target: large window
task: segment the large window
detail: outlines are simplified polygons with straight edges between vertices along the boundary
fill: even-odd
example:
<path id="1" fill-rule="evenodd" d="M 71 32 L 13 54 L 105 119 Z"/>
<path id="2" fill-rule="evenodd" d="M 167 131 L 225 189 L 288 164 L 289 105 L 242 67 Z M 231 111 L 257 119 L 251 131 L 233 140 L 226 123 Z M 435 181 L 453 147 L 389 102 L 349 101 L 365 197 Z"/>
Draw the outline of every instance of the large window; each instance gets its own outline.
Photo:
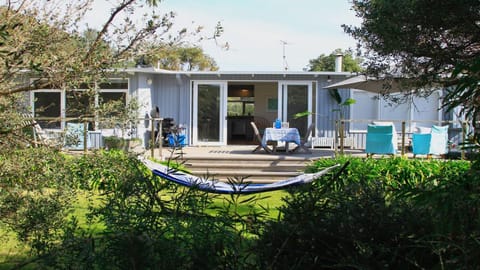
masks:
<path id="1" fill-rule="evenodd" d="M 62 107 L 62 95 L 61 91 L 51 90 L 46 90 L 42 91 L 37 91 L 33 92 L 33 99 L 34 117 L 39 119 L 37 121 L 42 128 L 46 128 L 57 129 L 61 128 L 61 121 L 54 119 L 61 117 Z"/>
<path id="2" fill-rule="evenodd" d="M 411 132 L 415 127 L 424 126 L 430 126 L 436 122 L 432 122 L 442 120 L 439 112 L 440 100 L 440 91 L 435 92 L 427 98 L 412 97 L 410 100 L 403 103 L 395 103 L 384 99 L 377 94 L 359 90 L 352 90 L 351 97 L 356 100 L 355 104 L 351 105 L 351 111 L 350 116 L 352 120 L 357 120 L 352 122 L 351 127 L 351 131 L 366 131 L 368 124 L 373 120 L 383 120 L 394 121 L 397 130 L 401 130 L 401 121 L 407 121 L 407 132 Z"/>
<path id="3" fill-rule="evenodd" d="M 81 85 L 86 89 L 64 90 L 37 90 L 33 91 L 31 96 L 32 102 L 32 107 L 35 117 L 39 119 L 39 123 L 43 128 L 54 129 L 62 129 L 65 125 L 65 118 L 92 117 L 94 116 L 95 107 L 111 101 L 119 101 L 126 105 L 128 88 L 128 79 L 115 79 L 115 78 L 105 83 L 98 83 L 96 91 L 91 92 L 86 85 Z M 63 118 L 62 121 L 54 121 L 50 118 Z M 94 129 L 94 123 L 90 122 L 89 129 Z"/>
<path id="4" fill-rule="evenodd" d="M 92 111 L 92 105 L 94 105 L 94 96 L 88 94 L 87 91 L 81 90 L 74 91 L 66 91 L 66 107 L 65 116 L 68 118 L 74 118 L 91 115 Z"/>

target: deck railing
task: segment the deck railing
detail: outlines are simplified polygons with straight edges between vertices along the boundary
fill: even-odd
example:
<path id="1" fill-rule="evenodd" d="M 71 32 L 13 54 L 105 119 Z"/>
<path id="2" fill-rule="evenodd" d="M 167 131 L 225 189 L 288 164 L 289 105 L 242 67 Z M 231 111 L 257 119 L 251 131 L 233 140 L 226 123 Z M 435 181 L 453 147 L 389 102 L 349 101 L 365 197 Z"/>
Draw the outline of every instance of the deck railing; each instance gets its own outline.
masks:
<path id="1" fill-rule="evenodd" d="M 400 151 L 402 156 L 406 154 L 407 144 L 407 140 L 411 139 L 412 129 L 418 125 L 416 124 L 421 124 L 421 126 L 436 125 L 447 125 L 451 126 L 449 129 L 449 140 L 455 137 L 455 145 L 459 145 L 465 143 L 467 140 L 468 122 L 463 121 L 461 122 L 455 121 L 423 120 L 395 120 L 359 119 L 351 120 L 353 119 L 335 120 L 335 143 L 338 142 L 338 147 L 336 144 L 334 147 L 336 154 L 338 151 L 343 155 L 345 148 L 345 138 L 353 134 L 366 136 L 366 131 L 352 131 L 352 128 L 345 127 L 354 123 L 359 123 L 370 124 L 374 122 L 390 122 L 394 124 L 398 124 L 401 126 L 401 130 L 396 133 L 400 135 Z M 460 148 L 462 158 L 465 158 L 465 149 Z M 461 134 L 461 139 L 456 137 Z"/>
<path id="2" fill-rule="evenodd" d="M 132 139 L 137 140 L 142 136 L 146 147 L 150 150 L 153 157 L 155 149 L 158 149 L 160 158 L 162 154 L 163 137 L 162 132 L 163 118 L 141 118 L 131 119 L 127 121 L 121 121 L 114 118 L 84 117 L 31 117 L 31 121 L 33 128 L 33 132 L 35 143 L 39 144 L 41 139 L 55 140 L 64 142 L 68 133 L 67 127 L 69 123 L 75 123 L 82 127 L 80 130 L 82 138 L 82 149 L 78 149 L 87 152 L 92 148 L 100 148 L 105 146 L 105 138 L 115 137 L 124 142 L 130 142 Z M 142 135 L 138 131 L 138 127 L 142 127 Z M 92 141 L 91 146 L 86 143 Z M 148 134 L 148 138 L 143 134 Z M 47 138 L 40 138 L 42 136 Z"/>
<path id="3" fill-rule="evenodd" d="M 32 117 L 32 121 L 38 125 L 36 133 L 41 125 L 47 128 L 41 128 L 52 137 L 56 137 L 60 140 L 64 140 L 67 123 L 83 123 L 83 142 L 88 142 L 90 137 L 97 140 L 92 148 L 97 148 L 104 147 L 102 141 L 106 138 L 111 136 L 123 139 L 139 139 L 141 135 L 146 147 L 154 157 L 155 148 L 160 152 L 157 156 L 161 157 L 163 141 L 165 139 L 162 135 L 163 118 L 137 118 L 133 120 L 125 121 L 114 120 L 114 118 L 84 117 L 70 118 Z M 412 132 L 412 127 L 422 123 L 423 126 L 434 125 L 450 125 L 449 134 L 449 139 L 454 138 L 457 146 L 467 141 L 468 122 L 428 120 L 386 120 L 370 119 L 356 120 L 344 119 L 344 120 L 335 120 L 334 147 L 335 154 L 339 153 L 343 155 L 347 144 L 345 140 L 351 136 L 355 136 L 357 145 L 362 145 L 359 140 L 365 141 L 366 131 L 352 129 L 352 124 L 357 123 L 369 124 L 373 122 L 391 122 L 400 126 L 399 136 L 400 140 L 399 146 L 401 155 L 405 155 L 407 146 L 407 142 L 411 137 Z M 90 149 L 87 143 L 83 143 L 83 151 L 86 152 Z M 465 158 L 465 150 L 460 148 L 462 158 Z M 142 126 L 141 132 L 137 129 Z"/>

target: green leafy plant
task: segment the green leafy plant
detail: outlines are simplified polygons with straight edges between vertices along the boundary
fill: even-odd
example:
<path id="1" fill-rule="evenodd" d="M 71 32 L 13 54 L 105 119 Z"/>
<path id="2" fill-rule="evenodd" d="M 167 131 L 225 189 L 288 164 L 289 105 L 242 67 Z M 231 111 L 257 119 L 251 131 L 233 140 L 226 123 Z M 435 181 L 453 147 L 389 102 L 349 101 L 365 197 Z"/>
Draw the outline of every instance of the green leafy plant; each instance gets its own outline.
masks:
<path id="1" fill-rule="evenodd" d="M 281 209 L 282 219 L 275 222 L 268 222 L 257 244 L 258 263 L 265 269 L 318 269 L 329 268 L 352 269 L 402 269 L 409 268 L 468 269 L 475 268 L 478 263 L 479 238 L 480 234 L 478 214 L 480 207 L 478 172 L 477 165 L 464 161 L 435 161 L 411 160 L 400 158 L 378 159 L 365 159 L 345 157 L 334 160 L 323 159 L 316 162 L 308 169 L 312 171 L 337 163 L 349 163 L 345 171 L 335 178 L 323 177 L 303 191 L 294 193 L 286 199 L 286 206 Z"/>
<path id="2" fill-rule="evenodd" d="M 346 107 L 347 107 L 356 103 L 356 100 L 349 98 L 348 98 L 343 101 L 338 89 L 329 89 L 329 93 L 331 97 L 335 100 L 338 106 L 338 108 L 333 110 L 334 112 L 338 112 L 338 118 L 340 119 L 344 119 Z"/>
<path id="3" fill-rule="evenodd" d="M 352 99 L 353 98 L 348 98 L 343 101 L 341 96 L 339 93 L 338 89 L 330 89 L 329 92 L 330 96 L 336 101 L 338 108 L 332 110 L 333 112 L 337 112 L 338 114 L 338 118 L 340 119 L 344 119 L 345 113 L 345 111 L 347 107 L 356 103 L 356 100 Z M 295 120 L 297 118 L 306 117 L 306 116 L 314 114 L 314 113 L 307 111 L 303 111 L 305 112 L 296 113 L 294 116 Z"/>

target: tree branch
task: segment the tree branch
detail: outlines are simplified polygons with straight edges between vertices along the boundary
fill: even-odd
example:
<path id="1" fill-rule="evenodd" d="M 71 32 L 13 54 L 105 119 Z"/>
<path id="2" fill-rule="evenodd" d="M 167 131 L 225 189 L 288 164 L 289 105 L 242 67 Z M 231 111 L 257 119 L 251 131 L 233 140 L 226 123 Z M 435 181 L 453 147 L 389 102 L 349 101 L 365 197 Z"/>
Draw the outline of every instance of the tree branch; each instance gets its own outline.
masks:
<path id="1" fill-rule="evenodd" d="M 109 27 L 112 23 L 115 18 L 120 12 L 126 8 L 136 0 L 128 0 L 119 6 L 114 10 L 105 24 L 104 24 L 102 29 L 98 34 L 95 40 L 89 49 L 82 62 L 84 63 L 88 60 L 95 50 L 97 46 L 99 46 L 103 36 L 107 33 Z"/>

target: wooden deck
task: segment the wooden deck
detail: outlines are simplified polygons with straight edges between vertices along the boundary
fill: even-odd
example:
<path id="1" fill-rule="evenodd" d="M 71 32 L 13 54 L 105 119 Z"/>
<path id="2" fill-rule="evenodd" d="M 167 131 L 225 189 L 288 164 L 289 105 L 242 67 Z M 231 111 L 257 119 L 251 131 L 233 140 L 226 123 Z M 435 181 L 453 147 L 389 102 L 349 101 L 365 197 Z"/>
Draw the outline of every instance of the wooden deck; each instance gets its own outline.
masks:
<path id="1" fill-rule="evenodd" d="M 174 151 L 170 148 L 163 148 L 160 156 L 159 148 L 154 151 L 156 159 L 166 160 L 175 158 L 181 160 L 190 171 L 195 175 L 204 177 L 207 176 L 222 181 L 226 181 L 234 179 L 239 179 L 247 177 L 247 181 L 255 183 L 269 183 L 281 180 L 301 174 L 307 164 L 315 160 L 323 158 L 331 158 L 335 156 L 334 150 L 316 148 L 311 150 L 311 154 L 300 152 L 289 153 L 281 152 L 270 154 L 263 152 L 251 153 L 256 146 L 252 145 L 232 145 L 234 146 L 210 147 L 186 147 Z M 364 152 L 360 150 L 346 150 L 345 154 L 365 156 Z"/>

